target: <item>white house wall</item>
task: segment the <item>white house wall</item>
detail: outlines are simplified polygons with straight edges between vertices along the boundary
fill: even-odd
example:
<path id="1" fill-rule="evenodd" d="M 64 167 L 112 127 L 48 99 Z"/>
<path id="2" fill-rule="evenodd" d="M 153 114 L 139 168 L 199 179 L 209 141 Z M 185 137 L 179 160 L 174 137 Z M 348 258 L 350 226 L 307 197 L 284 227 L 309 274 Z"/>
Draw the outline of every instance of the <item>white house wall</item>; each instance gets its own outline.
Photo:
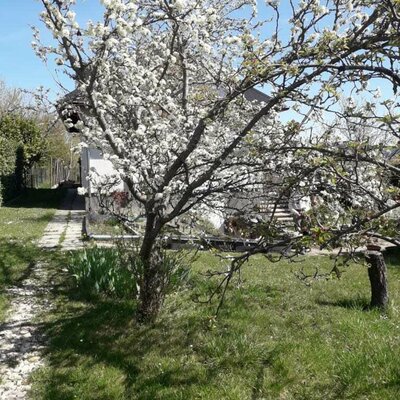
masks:
<path id="1" fill-rule="evenodd" d="M 82 186 L 86 189 L 89 194 L 94 194 L 97 192 L 96 183 L 100 182 L 108 177 L 110 177 L 118 173 L 111 162 L 111 161 L 104 159 L 100 150 L 93 148 L 84 148 L 81 155 L 82 163 Z M 125 187 L 122 181 L 113 187 L 115 191 L 125 191 Z M 90 182 L 88 178 L 89 174 L 93 172 L 94 170 L 95 172 L 92 179 L 94 181 L 95 185 Z M 99 177 L 96 180 L 96 175 Z"/>

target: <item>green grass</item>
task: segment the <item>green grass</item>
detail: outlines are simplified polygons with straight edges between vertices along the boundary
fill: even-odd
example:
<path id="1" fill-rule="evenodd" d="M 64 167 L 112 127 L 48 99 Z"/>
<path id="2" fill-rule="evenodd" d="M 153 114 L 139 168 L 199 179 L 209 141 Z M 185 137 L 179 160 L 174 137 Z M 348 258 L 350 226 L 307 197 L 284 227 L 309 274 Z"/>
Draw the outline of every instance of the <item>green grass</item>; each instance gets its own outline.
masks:
<path id="1" fill-rule="evenodd" d="M 25 193 L 10 203 L 6 206 L 0 207 L 0 321 L 4 320 L 4 316 L 7 306 L 7 300 L 4 294 L 4 287 L 15 284 L 29 273 L 29 267 L 37 260 L 41 253 L 33 242 L 41 237 L 46 226 L 53 216 L 55 211 L 65 194 L 64 190 L 28 189 Z"/>
<path id="2" fill-rule="evenodd" d="M 127 234 L 126 233 L 122 226 L 118 224 L 118 221 L 111 219 L 110 220 L 98 221 L 91 221 L 89 225 L 90 234 L 101 235 L 109 235 L 114 236 L 123 234 Z"/>
<path id="3" fill-rule="evenodd" d="M 64 400 L 69 399 L 92 400 L 141 399 L 291 399 L 295 400 L 330 399 L 400 399 L 400 269 L 389 267 L 391 301 L 387 314 L 383 315 L 376 311 L 363 311 L 370 297 L 366 268 L 357 264 L 348 267 L 341 280 L 318 281 L 307 287 L 292 274 L 302 265 L 283 262 L 274 265 L 259 256 L 245 266 L 242 287 L 230 289 L 225 306 L 217 320 L 212 317 L 215 306 L 210 307 L 193 303 L 190 298 L 196 293 L 205 293 L 211 284 L 193 274 L 191 287 L 169 295 L 159 319 L 153 326 L 139 326 L 133 321 L 135 302 L 102 299 L 90 302 L 82 300 L 72 288 L 70 278 L 55 268 L 53 278 L 57 284 L 52 298 L 57 307 L 47 317 L 45 329 L 51 340 L 48 349 L 48 365 L 33 376 L 33 399 Z M 193 267 L 197 271 L 203 271 L 219 263 L 218 259 L 209 254 L 202 254 Z M 309 257 L 305 263 L 306 268 L 329 268 L 331 262 L 328 258 Z"/>
<path id="4" fill-rule="evenodd" d="M 0 208 L 0 239 L 11 240 L 20 240 L 25 242 L 40 238 L 47 224 L 51 219 L 65 194 L 65 190 L 39 189 L 28 189 L 25 193 L 6 205 Z"/>

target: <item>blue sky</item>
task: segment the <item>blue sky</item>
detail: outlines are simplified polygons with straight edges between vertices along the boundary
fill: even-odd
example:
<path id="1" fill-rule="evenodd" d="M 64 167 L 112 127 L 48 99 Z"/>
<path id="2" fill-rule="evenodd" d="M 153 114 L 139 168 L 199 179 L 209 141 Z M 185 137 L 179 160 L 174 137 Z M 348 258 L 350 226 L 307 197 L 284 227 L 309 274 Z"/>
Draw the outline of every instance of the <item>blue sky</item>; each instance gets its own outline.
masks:
<path id="1" fill-rule="evenodd" d="M 37 58 L 31 47 L 32 37 L 32 32 L 30 26 L 34 25 L 40 28 L 43 33 L 43 38 L 46 38 L 46 32 L 39 20 L 39 13 L 43 10 L 40 1 L 36 0 L 0 0 L 0 78 L 9 86 L 27 89 L 35 89 L 41 85 L 52 90 L 54 96 L 59 90 L 52 75 L 54 72 L 46 67 L 41 60 Z M 98 16 L 100 9 L 99 2 L 94 0 L 81 0 L 77 8 L 77 14 L 80 15 L 82 20 L 94 19 Z M 63 81 L 70 89 L 73 88 L 73 83 L 65 80 Z"/>
<path id="2" fill-rule="evenodd" d="M 0 0 L 0 80 L 3 80 L 8 86 L 34 90 L 40 86 L 51 89 L 54 99 L 60 90 L 54 78 L 54 65 L 50 62 L 48 67 L 37 57 L 31 47 L 32 37 L 31 25 L 40 28 L 42 40 L 46 43 L 51 43 L 51 40 L 46 29 L 41 23 L 39 19 L 39 15 L 43 8 L 41 4 L 40 0 Z M 102 9 L 99 0 L 78 0 L 75 9 L 78 21 L 84 25 L 87 20 L 92 19 L 94 20 L 100 17 Z M 57 77 L 62 83 L 67 89 L 73 90 L 74 84 L 67 77 L 59 76 Z M 263 8 L 260 14 L 264 14 L 266 8 Z"/>
<path id="3" fill-rule="evenodd" d="M 0 0 L 0 79 L 10 86 L 33 90 L 41 86 L 52 89 L 52 96 L 53 100 L 60 91 L 54 79 L 54 69 L 50 62 L 49 68 L 38 59 L 31 48 L 32 34 L 30 26 L 34 25 L 40 28 L 44 41 L 49 38 L 45 28 L 40 24 L 39 15 L 42 9 L 41 2 L 37 0 Z M 102 12 L 99 0 L 78 0 L 76 10 L 79 22 L 83 23 L 90 19 L 97 19 Z M 73 89 L 74 83 L 64 77 L 58 77 L 67 89 Z M 386 83 L 379 82 L 384 92 L 390 96 L 391 88 Z M 289 18 L 289 10 L 284 8 L 281 16 L 283 20 Z M 262 17 L 266 17 L 266 9 L 262 6 L 261 13 Z M 281 32 L 285 36 L 285 28 Z"/>

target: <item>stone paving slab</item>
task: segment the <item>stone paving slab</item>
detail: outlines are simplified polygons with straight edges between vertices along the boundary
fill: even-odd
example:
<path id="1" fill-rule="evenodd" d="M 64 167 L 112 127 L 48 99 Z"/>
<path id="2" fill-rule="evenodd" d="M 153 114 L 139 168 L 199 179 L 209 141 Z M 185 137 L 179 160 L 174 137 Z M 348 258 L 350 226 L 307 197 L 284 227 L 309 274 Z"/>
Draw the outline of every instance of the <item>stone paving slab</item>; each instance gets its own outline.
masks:
<path id="1" fill-rule="evenodd" d="M 60 210 L 57 210 L 53 218 L 49 223 L 44 232 L 44 234 L 38 244 L 40 248 L 53 249 L 59 247 L 63 250 L 72 250 L 84 248 L 84 244 L 82 240 L 82 228 L 83 218 L 85 214 L 84 203 L 81 197 L 77 196 L 75 189 L 69 190 Z M 63 242 L 60 243 L 64 234 L 65 234 Z"/>
<path id="2" fill-rule="evenodd" d="M 68 216 L 68 211 L 64 210 L 57 210 L 53 218 L 49 223 L 45 229 L 43 236 L 38 243 L 38 246 L 44 248 L 50 248 L 57 247 L 59 243 L 61 236 L 65 230 L 67 222 Z"/>
<path id="3" fill-rule="evenodd" d="M 84 248 L 85 243 L 82 240 L 83 219 L 85 215 L 85 210 L 82 210 L 83 204 L 80 198 L 76 197 L 71 205 L 71 208 L 68 222 L 66 226 L 64 239 L 61 245 L 61 249 L 64 251 L 78 250 Z"/>

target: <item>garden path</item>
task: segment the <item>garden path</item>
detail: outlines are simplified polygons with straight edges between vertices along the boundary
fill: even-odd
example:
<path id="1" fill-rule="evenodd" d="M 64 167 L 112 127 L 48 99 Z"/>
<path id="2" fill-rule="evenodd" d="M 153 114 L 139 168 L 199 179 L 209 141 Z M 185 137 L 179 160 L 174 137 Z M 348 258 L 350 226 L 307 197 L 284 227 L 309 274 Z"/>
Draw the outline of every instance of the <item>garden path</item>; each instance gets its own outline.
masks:
<path id="1" fill-rule="evenodd" d="M 45 338 L 40 328 L 40 324 L 36 319 L 38 315 L 48 309 L 50 305 L 46 295 L 50 289 L 46 283 L 46 265 L 38 263 L 31 266 L 29 276 L 19 284 L 6 289 L 11 305 L 8 316 L 4 323 L 0 323 L 0 399 L 9 400 L 26 400 L 30 388 L 29 375 L 43 364 L 42 352 L 45 344 Z"/>
<path id="2" fill-rule="evenodd" d="M 84 199 L 78 195 L 75 189 L 69 189 L 65 198 L 59 210 L 57 210 L 52 220 L 46 228 L 43 236 L 38 245 L 43 248 L 50 249 L 61 247 L 61 249 L 66 251 L 79 249 L 84 247 L 84 244 L 81 238 L 82 230 L 82 223 L 85 212 L 84 207 Z"/>
<path id="3" fill-rule="evenodd" d="M 11 305 L 6 321 L 0 324 L 0 399 L 9 400 L 26 400 L 30 388 L 29 375 L 43 364 L 42 354 L 46 343 L 37 318 L 51 306 L 46 294 L 50 289 L 47 282 L 46 265 L 41 263 L 34 263 L 30 268 L 28 277 L 17 285 L 6 289 Z M 83 244 L 81 238 L 83 217 L 85 212 L 83 198 L 77 195 L 76 190 L 69 189 L 62 205 L 46 228 L 43 236 L 37 245 L 46 249 L 53 249 L 61 247 L 62 250 L 72 250 L 82 248 Z"/>

